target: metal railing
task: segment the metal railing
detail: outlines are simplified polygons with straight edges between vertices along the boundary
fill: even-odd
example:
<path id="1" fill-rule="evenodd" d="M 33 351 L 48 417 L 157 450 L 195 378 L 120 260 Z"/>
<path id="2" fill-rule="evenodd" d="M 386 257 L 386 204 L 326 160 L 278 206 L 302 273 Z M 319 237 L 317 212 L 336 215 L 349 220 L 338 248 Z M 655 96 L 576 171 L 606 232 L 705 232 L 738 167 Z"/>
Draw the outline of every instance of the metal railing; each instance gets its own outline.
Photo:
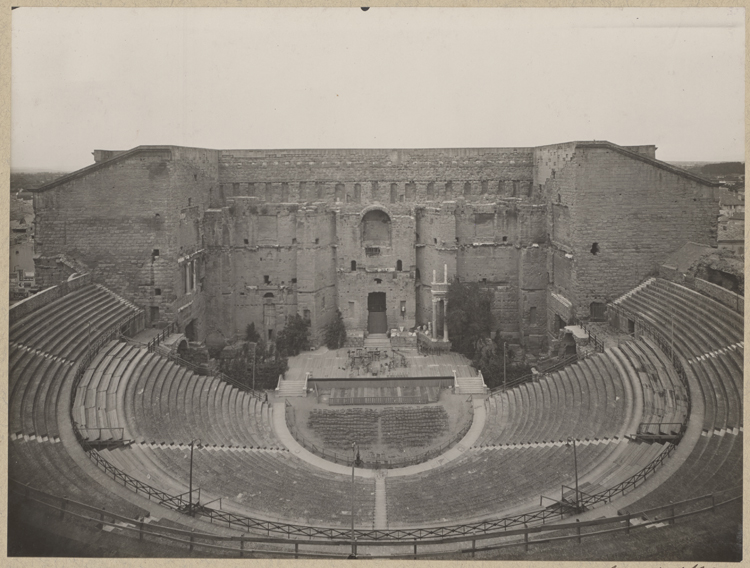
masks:
<path id="1" fill-rule="evenodd" d="M 211 375 L 243 391 L 260 400 L 267 400 L 267 394 L 259 391 L 254 390 L 249 386 L 232 378 L 220 371 L 209 373 L 201 366 L 181 358 L 177 354 L 171 353 L 162 356 L 182 367 L 184 367 L 199 375 Z"/>
<path id="2" fill-rule="evenodd" d="M 538 523 L 544 524 L 551 519 L 563 519 L 567 509 L 558 505 L 509 517 L 472 523 L 438 527 L 385 530 L 355 530 L 356 539 L 424 541 L 428 539 L 484 534 L 497 530 L 506 531 L 513 528 Z M 241 528 L 247 530 L 258 530 L 283 534 L 288 538 L 292 535 L 310 538 L 317 536 L 330 539 L 337 538 L 351 539 L 352 531 L 347 528 L 322 527 L 309 525 L 297 525 L 249 517 L 201 506 L 197 513 L 211 522 L 231 528 Z M 187 507 L 183 494 L 175 496 L 152 487 L 123 472 L 105 460 L 99 453 L 88 446 L 73 419 L 74 397 L 70 396 L 69 409 L 72 426 L 77 439 L 97 466 L 130 489 L 175 510 L 182 511 Z M 677 445 L 667 444 L 667 449 L 640 471 L 614 487 L 582 499 L 581 506 L 589 507 L 602 502 L 611 502 L 612 498 L 638 486 L 639 482 L 645 481 L 674 450 Z M 86 368 L 103 344 L 119 332 L 120 328 L 139 316 L 143 312 L 132 315 L 107 330 L 98 337 L 80 360 L 73 379 L 72 392 L 75 392 Z M 472 419 L 454 438 L 461 439 L 469 429 L 473 420 L 473 406 L 471 406 Z M 422 461 L 435 457 L 448 448 L 435 448 L 426 454 L 438 452 Z M 347 454 L 345 463 L 349 466 L 350 460 Z M 686 380 L 682 371 L 681 380 Z"/>
<path id="3" fill-rule="evenodd" d="M 638 426 L 637 431 L 637 435 L 649 436 L 666 436 L 675 434 L 682 435 L 687 424 L 680 422 L 641 422 Z M 657 427 L 658 432 L 655 434 L 649 431 L 653 426 Z M 677 427 L 677 432 L 672 429 L 673 425 Z"/>
<path id="4" fill-rule="evenodd" d="M 511 380 L 506 383 L 494 387 L 489 391 L 493 394 L 507 391 L 507 389 L 513 388 L 527 382 L 534 380 L 540 380 L 546 376 L 578 362 L 579 358 L 577 354 L 575 354 L 547 368 L 543 371 L 537 373 L 533 373 L 521 376 Z"/>
<path id="5" fill-rule="evenodd" d="M 156 347 L 160 345 L 166 338 L 178 329 L 177 325 L 173 322 L 169 322 L 166 327 L 162 329 L 162 331 L 147 344 L 147 348 L 150 353 L 155 351 Z"/>
<path id="6" fill-rule="evenodd" d="M 363 554 L 369 558 L 423 558 L 453 555 L 457 552 L 473 556 L 479 552 L 522 546 L 527 552 L 532 545 L 575 539 L 580 543 L 583 538 L 630 531 L 660 523 L 675 524 L 677 520 L 711 512 L 742 499 L 741 486 L 727 489 L 678 502 L 636 512 L 625 512 L 616 516 L 587 521 L 489 532 L 482 534 L 468 534 L 419 540 L 357 539 L 356 544 L 360 547 L 408 547 L 409 552 L 403 553 L 389 551 L 384 554 Z M 9 491 L 10 506 L 31 504 L 55 512 L 61 523 L 67 518 L 79 520 L 100 529 L 106 527 L 118 528 L 125 534 L 144 540 L 173 543 L 186 547 L 192 552 L 197 548 L 226 555 L 228 551 L 239 556 L 278 556 L 342 558 L 348 556 L 351 534 L 348 530 L 336 537 L 317 539 L 302 534 L 297 538 L 283 538 L 255 535 L 227 536 L 148 523 L 142 518 L 132 518 L 63 497 L 55 496 L 10 478 Z M 459 545 L 436 551 L 419 552 L 418 546 Z M 343 553 L 331 552 L 330 547 L 346 546 Z M 477 548 L 477 541 L 497 541 Z M 544 538 L 531 540 L 530 535 L 539 534 Z M 462 543 L 471 543 L 471 548 L 461 548 Z M 314 551 L 316 547 L 323 547 L 321 552 Z M 592 527 L 594 532 L 582 532 Z M 635 525 L 634 518 L 642 521 Z M 299 547 L 309 547 L 306 551 Z"/>
<path id="7" fill-rule="evenodd" d="M 636 488 L 648 479 L 677 448 L 677 444 L 667 443 L 666 448 L 659 453 L 651 462 L 642 469 L 630 477 L 614 486 L 592 495 L 587 495 L 579 499 L 580 506 L 584 508 L 589 508 L 602 503 L 610 503 L 614 497 L 624 495 L 626 492 Z"/>
<path id="8" fill-rule="evenodd" d="M 603 353 L 605 348 L 604 343 L 591 331 L 590 326 L 587 326 L 587 323 L 582 321 L 579 325 L 587 332 L 590 342 L 593 343 L 596 352 Z"/>
<path id="9" fill-rule="evenodd" d="M 83 437 L 85 435 L 90 440 L 94 438 L 102 442 L 102 435 L 103 431 L 109 432 L 112 436 L 111 441 L 124 441 L 124 427 L 97 427 L 83 426 L 76 423 L 76 427 Z M 96 434 L 95 438 L 92 434 Z"/>
<path id="10" fill-rule="evenodd" d="M 473 423 L 474 413 L 473 405 L 469 404 L 469 419 L 462 429 L 445 442 L 424 452 L 417 455 L 401 458 L 387 458 L 373 452 L 361 451 L 362 467 L 372 469 L 390 469 L 419 464 L 437 457 L 456 444 L 467 434 Z M 344 452 L 340 453 L 317 445 L 306 439 L 299 431 L 296 426 L 296 418 L 293 406 L 286 400 L 285 409 L 285 415 L 287 426 L 295 439 L 307 450 L 327 460 L 335 463 L 349 466 L 352 462 L 351 453 Z"/>
<path id="11" fill-rule="evenodd" d="M 331 406 L 360 405 L 388 405 L 411 404 L 427 404 L 429 400 L 427 395 L 419 396 L 404 396 L 400 397 L 394 396 L 351 397 L 343 397 L 329 398 L 327 403 Z"/>

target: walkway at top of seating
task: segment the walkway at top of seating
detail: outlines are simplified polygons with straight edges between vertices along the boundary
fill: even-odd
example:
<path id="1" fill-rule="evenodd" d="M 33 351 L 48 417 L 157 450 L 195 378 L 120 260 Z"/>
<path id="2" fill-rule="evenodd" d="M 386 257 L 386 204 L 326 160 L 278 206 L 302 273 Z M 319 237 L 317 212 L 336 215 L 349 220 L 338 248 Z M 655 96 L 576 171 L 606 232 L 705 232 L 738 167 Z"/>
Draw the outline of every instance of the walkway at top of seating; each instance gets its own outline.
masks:
<path id="1" fill-rule="evenodd" d="M 361 468 L 355 468 L 355 475 L 365 478 L 409 476 L 442 466 L 462 456 L 466 450 L 474 445 L 479 438 L 485 426 L 486 412 L 483 398 L 473 398 L 472 403 L 474 410 L 473 422 L 468 432 L 461 441 L 439 456 L 419 464 L 404 467 L 385 470 L 377 470 Z M 334 473 L 347 475 L 351 475 L 351 467 L 334 463 L 324 459 L 310 452 L 301 445 L 290 432 L 286 423 L 285 412 L 285 399 L 274 401 L 273 426 L 277 437 L 285 447 L 298 458 L 317 468 Z"/>

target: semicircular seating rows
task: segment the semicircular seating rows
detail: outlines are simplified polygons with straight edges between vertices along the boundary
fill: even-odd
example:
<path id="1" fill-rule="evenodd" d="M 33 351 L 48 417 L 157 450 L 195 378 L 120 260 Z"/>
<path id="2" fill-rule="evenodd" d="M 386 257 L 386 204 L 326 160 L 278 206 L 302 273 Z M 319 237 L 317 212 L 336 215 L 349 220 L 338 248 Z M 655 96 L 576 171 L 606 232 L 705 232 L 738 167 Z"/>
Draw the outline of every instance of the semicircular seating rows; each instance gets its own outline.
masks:
<path id="1" fill-rule="evenodd" d="M 269 404 L 214 377 L 198 375 L 160 355 L 113 340 L 94 359 L 79 387 L 74 410 L 82 417 L 89 414 L 93 417 L 115 415 L 118 424 L 125 428 L 125 438 L 134 442 L 126 446 L 99 450 L 101 456 L 132 477 L 175 495 L 188 491 L 190 442 L 196 441 L 194 452 L 194 486 L 201 486 L 201 503 L 222 498 L 222 510 L 268 519 L 307 524 L 345 524 L 350 517 L 340 504 L 351 501 L 348 477 L 315 470 L 288 452 L 278 441 L 271 426 L 273 409 Z M 373 481 L 357 479 L 357 508 L 356 520 L 359 525 L 372 527 L 374 522 Z M 112 405 L 91 413 L 86 401 L 94 401 L 97 385 L 110 384 L 116 379 L 118 390 L 109 400 Z"/>
<path id="2" fill-rule="evenodd" d="M 138 315 L 140 310 L 103 288 L 89 284 L 40 307 L 10 325 L 9 380 L 9 442 L 8 472 L 10 478 L 55 495 L 63 496 L 133 518 L 149 516 L 148 511 L 114 494 L 91 478 L 71 456 L 60 436 L 60 420 L 68 420 L 68 402 L 61 398 L 62 387 L 74 374 L 77 360 L 88 349 L 89 339 L 95 341 L 101 333 Z"/>
<path id="3" fill-rule="evenodd" d="M 640 340 L 620 345 L 539 380 L 491 397 L 486 402 L 488 421 L 476 444 L 453 461 L 418 474 L 385 479 L 388 528 L 448 524 L 493 516 L 517 509 L 548 491 L 551 496 L 574 481 L 571 448 L 564 444 L 568 437 L 575 438 L 582 491 L 590 493 L 614 485 L 656 457 L 665 446 L 634 441 L 631 436 L 640 422 L 679 422 L 685 416 L 687 395 L 667 356 L 645 335 Z M 165 358 L 120 341 L 106 343 L 88 367 L 74 396 L 74 418 L 87 438 L 106 442 L 113 428 L 121 428 L 129 446 L 99 450 L 100 455 L 122 470 L 173 495 L 187 491 L 190 441 L 200 439 L 194 458 L 195 477 L 205 494 L 201 501 L 222 497 L 222 509 L 265 518 L 343 527 L 351 518 L 341 505 L 349 502 L 349 478 L 315 469 L 281 447 L 271 428 L 271 406 L 215 378 L 199 376 Z M 12 325 L 10 352 L 10 476 L 49 491 L 135 517 L 149 513 L 110 492 L 85 473 L 60 442 L 59 421 L 67 417 L 69 402 L 61 398 L 62 385 L 71 380 L 76 361 L 86 352 L 90 328 L 94 336 L 131 315 L 135 308 L 99 286 L 86 286 L 32 312 Z M 664 483 L 631 507 L 642 509 L 731 485 L 741 479 L 742 433 L 742 318 L 704 297 L 656 279 L 616 303 L 674 341 L 674 350 L 700 390 L 690 393 L 704 403 L 703 434 L 683 465 Z M 357 478 L 357 525 L 373 526 L 375 481 Z"/>
<path id="4" fill-rule="evenodd" d="M 691 392 L 692 398 L 699 397 L 704 409 L 703 415 L 694 418 L 703 422 L 701 436 L 683 465 L 664 483 L 644 498 L 630 506 L 631 510 L 653 507 L 742 485 L 743 412 L 742 408 L 743 392 L 744 321 L 741 315 L 705 296 L 675 283 L 661 279 L 654 279 L 645 286 L 615 301 L 614 306 L 625 310 L 622 317 L 635 316 L 657 330 L 673 347 L 686 373 L 698 387 L 697 392 Z"/>
<path id="5" fill-rule="evenodd" d="M 634 395 L 633 388 L 642 388 L 636 371 L 623 351 L 616 348 L 592 356 L 534 382 L 528 382 L 486 399 L 487 423 L 477 443 L 467 451 L 463 459 L 420 475 L 420 483 L 414 485 L 409 478 L 388 480 L 388 519 L 410 525 L 427 519 L 437 522 L 455 518 L 460 510 L 466 518 L 468 511 L 475 513 L 475 520 L 499 516 L 524 505 L 529 509 L 538 505 L 540 494 L 559 499 L 561 485 L 571 486 L 574 482 L 574 456 L 567 439 L 576 439 L 580 492 L 593 494 L 615 485 L 641 470 L 666 449 L 663 445 L 637 442 L 633 438 L 642 417 L 636 414 L 634 400 L 643 398 L 642 394 Z M 664 380 L 671 383 L 671 378 L 665 375 Z"/>

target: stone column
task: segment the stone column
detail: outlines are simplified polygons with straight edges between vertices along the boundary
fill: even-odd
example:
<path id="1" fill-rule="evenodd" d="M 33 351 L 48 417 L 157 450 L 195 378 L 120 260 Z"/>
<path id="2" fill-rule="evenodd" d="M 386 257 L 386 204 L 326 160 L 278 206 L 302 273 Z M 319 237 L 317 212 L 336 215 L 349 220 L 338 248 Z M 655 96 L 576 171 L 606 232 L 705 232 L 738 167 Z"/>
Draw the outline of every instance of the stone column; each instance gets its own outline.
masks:
<path id="1" fill-rule="evenodd" d="M 197 286 L 196 287 L 197 282 L 196 269 L 197 260 L 193 260 L 192 263 L 192 287 L 193 291 L 195 291 Z"/>
<path id="2" fill-rule="evenodd" d="M 447 307 L 448 303 L 447 298 L 442 301 L 444 301 L 443 316 L 443 340 L 447 342 L 448 340 L 448 336 L 447 313 Z"/>
<path id="3" fill-rule="evenodd" d="M 437 339 L 436 330 L 437 302 L 436 298 L 432 297 L 432 332 L 431 334 L 433 339 Z"/>

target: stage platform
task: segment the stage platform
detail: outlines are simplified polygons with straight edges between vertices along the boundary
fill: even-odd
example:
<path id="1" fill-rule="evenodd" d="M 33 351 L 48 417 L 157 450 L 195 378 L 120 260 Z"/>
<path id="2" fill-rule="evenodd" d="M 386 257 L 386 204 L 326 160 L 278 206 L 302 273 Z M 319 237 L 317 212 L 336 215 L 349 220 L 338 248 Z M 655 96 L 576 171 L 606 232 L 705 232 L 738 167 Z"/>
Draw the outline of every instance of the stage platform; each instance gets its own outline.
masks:
<path id="1" fill-rule="evenodd" d="M 311 379 L 343 379 L 369 381 L 376 380 L 379 384 L 382 380 L 395 379 L 421 379 L 453 377 L 454 369 L 459 377 L 472 377 L 477 376 L 476 370 L 470 366 L 470 361 L 460 354 L 451 352 L 439 355 L 422 355 L 415 349 L 380 350 L 379 356 L 370 366 L 371 373 L 360 364 L 364 349 L 357 350 L 346 348 L 331 350 L 323 347 L 315 351 L 305 352 L 289 359 L 289 369 L 285 375 L 286 379 L 297 380 L 304 379 L 306 373 L 311 373 Z M 360 357 L 353 353 L 360 351 Z"/>

